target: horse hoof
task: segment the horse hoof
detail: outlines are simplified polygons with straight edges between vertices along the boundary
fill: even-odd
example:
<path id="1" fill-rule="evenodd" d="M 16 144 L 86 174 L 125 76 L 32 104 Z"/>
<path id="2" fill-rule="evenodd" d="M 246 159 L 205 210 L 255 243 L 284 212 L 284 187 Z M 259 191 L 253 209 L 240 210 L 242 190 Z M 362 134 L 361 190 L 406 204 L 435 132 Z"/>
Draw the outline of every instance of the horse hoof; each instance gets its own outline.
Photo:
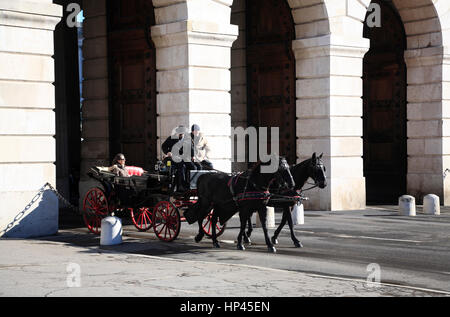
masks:
<path id="1" fill-rule="evenodd" d="M 277 245 L 279 243 L 277 239 L 274 237 L 273 236 L 271 240 L 273 244 Z"/>
<path id="2" fill-rule="evenodd" d="M 218 242 L 214 242 L 216 243 L 213 243 L 213 246 L 216 248 L 221 248 L 220 244 Z"/>
<path id="3" fill-rule="evenodd" d="M 251 244 L 251 239 L 247 237 L 244 237 L 244 243 L 249 244 Z"/>
<path id="4" fill-rule="evenodd" d="M 202 235 L 198 235 L 196 236 L 195 237 L 195 242 L 199 243 L 202 239 L 204 237 Z"/>
<path id="5" fill-rule="evenodd" d="M 275 247 L 271 246 L 273 247 L 268 247 L 269 252 L 274 253 L 276 253 L 277 252 Z"/>
<path id="6" fill-rule="evenodd" d="M 303 248 L 303 244 L 302 246 L 301 242 L 297 241 L 295 241 L 294 244 L 296 248 Z"/>
<path id="7" fill-rule="evenodd" d="M 243 251 L 245 250 L 245 247 L 242 245 L 237 245 L 237 249 Z"/>

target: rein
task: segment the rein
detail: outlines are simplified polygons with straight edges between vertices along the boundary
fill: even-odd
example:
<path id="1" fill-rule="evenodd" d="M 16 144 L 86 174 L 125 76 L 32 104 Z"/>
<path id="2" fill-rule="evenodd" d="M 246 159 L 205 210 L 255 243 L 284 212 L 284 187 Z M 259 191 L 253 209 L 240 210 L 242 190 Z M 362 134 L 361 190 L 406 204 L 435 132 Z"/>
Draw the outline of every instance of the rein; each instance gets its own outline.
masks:
<path id="1" fill-rule="evenodd" d="M 313 186 L 306 189 L 301 189 L 301 192 L 307 191 L 315 188 L 318 187 L 318 184 L 314 183 L 316 184 L 314 184 L 307 182 L 306 184 L 310 185 L 314 185 Z"/>
<path id="2" fill-rule="evenodd" d="M 239 175 L 232 176 L 228 182 L 228 186 L 232 195 L 232 199 L 237 205 L 239 201 L 256 200 L 266 200 L 266 205 L 272 195 L 268 190 L 270 186 L 275 179 L 275 177 L 270 180 L 267 188 L 260 188 L 254 183 L 250 181 L 251 176 L 253 169 L 249 170 L 250 174 L 251 175 L 244 177 L 241 175 L 245 173 L 237 174 Z M 237 194 L 234 192 L 233 183 L 236 184 L 239 178 L 246 179 L 246 183 L 243 192 Z M 257 190 L 255 191 L 247 192 L 247 190 L 249 183 Z"/>

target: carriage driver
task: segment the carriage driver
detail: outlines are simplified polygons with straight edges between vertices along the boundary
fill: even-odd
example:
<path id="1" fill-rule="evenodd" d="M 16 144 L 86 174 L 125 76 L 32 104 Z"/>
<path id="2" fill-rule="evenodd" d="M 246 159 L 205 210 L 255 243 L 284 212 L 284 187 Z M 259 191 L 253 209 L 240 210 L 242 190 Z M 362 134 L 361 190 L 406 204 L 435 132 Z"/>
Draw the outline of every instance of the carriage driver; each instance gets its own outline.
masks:
<path id="1" fill-rule="evenodd" d="M 188 134 L 188 129 L 181 125 L 172 130 L 172 135 L 167 138 L 162 145 L 162 150 L 166 157 L 172 161 L 176 172 L 176 191 L 183 192 L 189 188 L 189 176 L 190 170 L 196 170 L 197 168 L 193 162 L 193 158 L 188 152 L 187 155 L 190 156 L 186 159 L 183 154 L 183 149 L 187 147 L 191 153 L 194 153 L 194 149 L 192 148 L 192 144 L 188 144 L 188 137 L 185 136 Z"/>

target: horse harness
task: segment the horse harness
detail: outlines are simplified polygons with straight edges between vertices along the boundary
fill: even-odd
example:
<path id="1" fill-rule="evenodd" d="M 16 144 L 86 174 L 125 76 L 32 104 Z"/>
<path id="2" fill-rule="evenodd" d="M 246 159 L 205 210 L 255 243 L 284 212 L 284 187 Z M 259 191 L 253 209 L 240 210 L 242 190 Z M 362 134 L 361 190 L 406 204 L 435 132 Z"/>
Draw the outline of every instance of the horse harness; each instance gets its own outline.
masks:
<path id="1" fill-rule="evenodd" d="M 245 177 L 246 181 L 243 193 L 236 193 L 234 187 L 237 183 L 240 178 L 243 179 L 242 172 L 232 176 L 228 182 L 228 186 L 233 200 L 238 207 L 238 203 L 242 201 L 257 200 L 263 200 L 266 206 L 271 196 L 271 194 L 268 189 L 275 178 L 270 181 L 267 189 L 258 191 L 247 191 L 249 183 L 257 190 L 257 185 L 250 181 L 250 176 Z"/>

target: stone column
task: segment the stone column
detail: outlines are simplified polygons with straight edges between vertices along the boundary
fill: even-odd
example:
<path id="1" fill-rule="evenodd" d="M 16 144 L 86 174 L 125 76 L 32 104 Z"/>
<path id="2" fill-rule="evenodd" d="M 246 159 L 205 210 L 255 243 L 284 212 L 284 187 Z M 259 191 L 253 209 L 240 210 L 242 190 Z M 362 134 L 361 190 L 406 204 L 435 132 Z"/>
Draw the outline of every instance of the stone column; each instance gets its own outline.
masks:
<path id="1" fill-rule="evenodd" d="M 236 25 L 238 25 L 239 33 L 237 40 L 233 44 L 231 51 L 231 124 L 233 128 L 240 127 L 247 128 L 248 123 L 247 114 L 247 78 L 246 55 L 246 0 L 234 0 L 233 3 L 231 17 L 231 22 Z M 242 171 L 247 169 L 248 167 L 246 162 L 237 162 L 237 153 L 235 153 L 233 159 L 233 163 L 232 165 L 233 171 Z"/>
<path id="2" fill-rule="evenodd" d="M 323 161 L 327 169 L 328 185 L 325 189 L 314 189 L 307 193 L 311 199 L 304 208 L 323 210 L 341 210 L 360 209 L 365 207 L 365 180 L 363 175 L 362 110 L 362 60 L 370 44 L 364 39 L 345 38 L 329 35 L 317 36 L 319 37 L 298 40 L 294 41 L 293 47 L 296 58 L 297 88 L 297 118 L 298 154 L 300 162 L 311 157 L 311 152 L 324 153 Z"/>
<path id="3" fill-rule="evenodd" d="M 437 194 L 446 206 L 450 203 L 450 177 L 443 178 L 444 169 L 450 168 L 450 113 L 448 109 L 450 105 L 450 96 L 448 92 L 450 88 L 450 61 L 443 46 L 419 49 L 410 49 L 405 52 L 405 59 L 408 69 L 407 75 L 408 87 L 407 127 L 408 139 L 408 167 L 407 184 L 408 194 L 413 195 L 421 202 L 424 195 L 431 194 Z"/>
<path id="4" fill-rule="evenodd" d="M 53 4 L 51 0 L 29 1 L 18 0 L 12 1 L 0 0 L 0 152 L 0 236 L 27 238 L 55 234 L 58 229 L 58 201 L 55 195 L 48 190 L 37 196 L 39 189 L 48 182 L 56 187 L 55 152 L 55 105 L 53 45 L 53 34 L 56 24 L 61 20 L 62 12 L 61 6 Z M 30 204 L 35 196 L 37 200 Z"/>
<path id="5" fill-rule="evenodd" d="M 238 27 L 230 24 L 231 0 L 216 1 L 210 0 L 187 0 L 183 1 L 167 0 L 154 1 L 156 24 L 151 30 L 152 38 L 156 48 L 157 80 L 158 148 L 175 126 L 182 124 L 188 127 L 195 123 L 199 125 L 209 141 L 211 149 L 211 159 L 215 168 L 225 171 L 231 171 L 231 143 L 230 134 L 231 120 L 230 73 L 231 61 L 230 57 L 231 47 L 238 34 Z"/>
<path id="6" fill-rule="evenodd" d="M 84 39 L 83 44 L 83 88 L 82 95 L 83 99 L 82 112 L 82 132 L 81 155 L 80 180 L 79 188 L 80 198 L 80 208 L 82 208 L 85 194 L 91 187 L 99 185 L 96 182 L 88 178 L 86 174 L 92 166 L 109 166 L 109 120 L 108 59 L 107 36 L 107 19 L 106 0 L 96 0 L 94 1 L 83 1 L 83 11 L 84 15 L 83 32 Z"/>

